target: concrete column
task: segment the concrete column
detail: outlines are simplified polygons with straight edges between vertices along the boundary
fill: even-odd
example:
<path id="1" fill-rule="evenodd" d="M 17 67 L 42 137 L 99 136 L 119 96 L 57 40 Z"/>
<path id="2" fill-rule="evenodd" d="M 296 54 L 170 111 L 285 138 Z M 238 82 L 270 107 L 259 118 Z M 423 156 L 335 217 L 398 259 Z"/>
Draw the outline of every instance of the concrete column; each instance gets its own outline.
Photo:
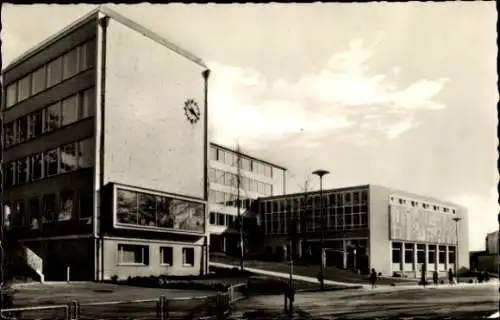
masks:
<path id="1" fill-rule="evenodd" d="M 342 240 L 343 242 L 343 268 L 346 269 L 347 267 L 347 254 L 346 249 L 347 251 L 347 245 L 346 240 Z"/>
<path id="2" fill-rule="evenodd" d="M 450 246 L 446 245 L 446 252 L 445 263 L 445 267 L 446 271 L 448 271 L 450 267 L 449 260 L 449 247 Z"/>
<path id="3" fill-rule="evenodd" d="M 413 260 L 413 268 L 417 276 L 418 268 L 418 264 L 417 243 L 413 243 L 413 255 L 414 259 Z"/>
<path id="4" fill-rule="evenodd" d="M 426 274 L 426 278 L 429 270 L 428 266 L 429 268 L 429 261 L 428 257 L 429 253 L 429 246 L 426 242 L 425 247 L 425 260 Z"/>

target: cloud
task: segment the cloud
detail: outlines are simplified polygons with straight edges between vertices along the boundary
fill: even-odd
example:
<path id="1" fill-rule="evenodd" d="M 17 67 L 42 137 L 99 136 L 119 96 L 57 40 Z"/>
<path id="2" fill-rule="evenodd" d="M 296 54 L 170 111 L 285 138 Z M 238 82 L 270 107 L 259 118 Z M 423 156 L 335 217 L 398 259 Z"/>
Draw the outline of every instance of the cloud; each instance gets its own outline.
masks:
<path id="1" fill-rule="evenodd" d="M 369 62 L 376 52 L 377 45 L 383 40 L 382 34 L 370 44 L 366 44 L 362 39 L 356 39 L 350 42 L 345 50 L 333 54 L 322 69 L 314 73 L 306 74 L 294 82 L 283 78 L 273 79 L 266 78 L 264 71 L 227 65 L 215 61 L 209 64 L 212 71 L 210 103 L 212 112 L 211 119 L 213 139 L 222 143 L 230 138 L 233 142 L 235 138 L 248 143 L 259 144 L 259 141 L 284 140 L 291 134 L 302 133 L 302 138 L 293 141 L 312 142 L 318 137 L 326 133 L 354 128 L 361 131 L 349 136 L 358 138 L 375 132 L 383 135 L 387 139 L 393 139 L 419 125 L 414 119 L 415 112 L 443 109 L 445 106 L 433 100 L 443 88 L 447 79 L 423 79 L 402 87 L 397 84 L 397 76 L 404 71 L 399 65 L 387 70 L 387 74 L 370 74 Z"/>

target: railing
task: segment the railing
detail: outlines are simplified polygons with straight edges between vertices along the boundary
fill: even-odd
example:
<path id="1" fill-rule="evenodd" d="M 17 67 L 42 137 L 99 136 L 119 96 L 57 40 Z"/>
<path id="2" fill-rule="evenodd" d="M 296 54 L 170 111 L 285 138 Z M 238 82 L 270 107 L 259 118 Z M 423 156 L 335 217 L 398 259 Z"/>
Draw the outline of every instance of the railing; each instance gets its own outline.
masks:
<path id="1" fill-rule="evenodd" d="M 238 284 L 228 288 L 227 292 L 219 292 L 215 295 L 211 296 L 168 298 L 161 296 L 155 299 L 146 299 L 126 301 L 115 301 L 80 303 L 76 301 L 63 305 L 40 306 L 4 309 L 0 310 L 1 319 L 60 319 L 68 320 L 91 319 L 104 319 L 119 318 L 125 315 L 129 318 L 138 319 L 156 319 L 160 320 L 175 319 L 199 319 L 207 317 L 221 319 L 225 318 L 231 309 L 231 304 L 246 297 L 246 284 Z"/>

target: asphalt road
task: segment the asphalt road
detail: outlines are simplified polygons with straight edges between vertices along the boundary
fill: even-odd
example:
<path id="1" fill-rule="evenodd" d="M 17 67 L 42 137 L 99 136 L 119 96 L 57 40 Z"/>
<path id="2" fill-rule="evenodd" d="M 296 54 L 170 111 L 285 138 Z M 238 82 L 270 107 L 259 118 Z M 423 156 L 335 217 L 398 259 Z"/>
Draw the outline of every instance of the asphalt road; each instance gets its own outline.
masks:
<path id="1" fill-rule="evenodd" d="M 499 304 L 498 289 L 498 282 L 486 285 L 471 285 L 458 287 L 442 286 L 438 288 L 431 287 L 423 288 L 383 288 L 372 290 L 365 289 L 297 294 L 295 301 L 296 312 L 294 318 L 307 319 L 342 319 L 407 318 L 419 319 L 436 318 L 469 319 L 488 316 L 498 311 Z M 264 318 L 273 319 L 279 318 L 283 308 L 283 296 L 262 296 L 260 297 L 252 297 L 237 303 L 234 307 L 231 318 L 238 319 L 260 319 Z"/>

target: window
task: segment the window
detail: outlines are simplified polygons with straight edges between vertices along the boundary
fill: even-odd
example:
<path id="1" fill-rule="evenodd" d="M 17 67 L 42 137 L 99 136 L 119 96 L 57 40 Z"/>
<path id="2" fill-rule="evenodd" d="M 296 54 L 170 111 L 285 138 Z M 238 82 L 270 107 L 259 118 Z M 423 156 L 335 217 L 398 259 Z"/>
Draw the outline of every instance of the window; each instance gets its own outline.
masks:
<path id="1" fill-rule="evenodd" d="M 450 246 L 448 249 L 449 250 L 448 255 L 448 259 L 450 264 L 454 264 L 455 262 L 455 247 Z"/>
<path id="2" fill-rule="evenodd" d="M 417 244 L 417 263 L 425 263 L 425 245 L 421 244 Z"/>
<path id="3" fill-rule="evenodd" d="M 27 138 L 27 132 L 28 126 L 27 119 L 29 119 L 25 116 L 22 117 L 16 120 L 16 141 L 17 143 L 21 143 L 25 141 Z"/>
<path id="4" fill-rule="evenodd" d="M 61 82 L 62 78 L 62 61 L 61 57 L 59 57 L 54 60 L 48 63 L 47 68 L 47 87 L 51 87 Z"/>
<path id="5" fill-rule="evenodd" d="M 174 226 L 174 218 L 175 218 L 170 212 L 170 204 L 172 203 L 172 199 L 167 198 L 163 197 L 158 197 L 157 200 L 158 205 L 157 216 L 157 225 L 158 227 L 169 228 L 173 228 Z"/>
<path id="6" fill-rule="evenodd" d="M 30 165 L 31 173 L 31 177 L 32 181 L 35 181 L 42 178 L 43 176 L 43 156 L 40 152 L 40 154 L 36 154 L 32 156 L 31 157 L 31 167 Z"/>
<path id="7" fill-rule="evenodd" d="M 44 156 L 45 164 L 45 177 L 49 177 L 57 174 L 58 172 L 58 164 L 57 149 L 55 149 L 45 152 Z"/>
<path id="8" fill-rule="evenodd" d="M 53 222 L 55 217 L 56 209 L 56 199 L 55 194 L 48 194 L 50 195 L 45 195 L 42 200 L 42 222 L 45 223 Z"/>
<path id="9" fill-rule="evenodd" d="M 224 226 L 225 224 L 225 215 L 221 213 L 217 213 L 217 224 L 220 226 Z"/>
<path id="10" fill-rule="evenodd" d="M 137 224 L 137 192 L 119 189 L 117 196 L 117 219 L 119 223 L 133 224 Z"/>
<path id="11" fill-rule="evenodd" d="M 184 248 L 182 249 L 183 255 L 183 265 L 186 266 L 194 266 L 194 248 Z"/>
<path id="12" fill-rule="evenodd" d="M 85 168 L 92 167 L 93 165 L 93 157 L 94 153 L 93 146 L 93 140 L 91 139 L 87 139 L 78 143 L 78 167 L 81 168 Z"/>
<path id="13" fill-rule="evenodd" d="M 433 264 L 436 263 L 436 246 L 434 245 L 429 245 L 428 248 L 428 262 L 429 264 Z"/>
<path id="14" fill-rule="evenodd" d="M 8 186 L 12 186 L 16 184 L 17 178 L 16 172 L 17 170 L 17 162 L 14 161 L 7 164 L 6 183 Z"/>
<path id="15" fill-rule="evenodd" d="M 78 95 L 74 95 L 67 98 L 62 101 L 61 122 L 61 126 L 63 126 L 68 125 L 77 121 L 78 121 L 78 115 L 79 117 L 78 108 Z"/>
<path id="16" fill-rule="evenodd" d="M 78 71 L 78 52 L 77 48 L 75 48 L 63 56 L 63 79 L 67 79 L 75 75 Z"/>
<path id="17" fill-rule="evenodd" d="M 392 246 L 392 263 L 400 263 L 401 261 L 401 243 L 393 243 Z"/>
<path id="18" fill-rule="evenodd" d="M 403 246 L 405 246 L 405 263 L 413 263 L 414 261 L 414 245 L 410 243 L 407 243 Z"/>
<path id="19" fill-rule="evenodd" d="M 210 212 L 210 223 L 211 225 L 215 225 L 216 221 L 216 216 L 215 212 Z"/>
<path id="20" fill-rule="evenodd" d="M 121 264 L 134 264 L 149 265 L 149 246 L 140 245 L 118 244 L 119 262 Z"/>
<path id="21" fill-rule="evenodd" d="M 37 229 L 39 228 L 40 210 L 40 202 L 38 198 L 33 198 L 29 200 L 29 207 L 30 213 L 29 211 L 30 217 L 30 225 L 31 229 Z"/>
<path id="22" fill-rule="evenodd" d="M 211 146 L 210 149 L 209 154 L 210 158 L 208 159 L 216 161 L 217 159 L 217 149 L 215 147 Z"/>
<path id="23" fill-rule="evenodd" d="M 59 212 L 57 220 L 60 221 L 66 221 L 71 220 L 73 213 L 74 196 L 74 192 L 72 191 L 63 191 L 61 194 L 60 201 Z"/>
<path id="24" fill-rule="evenodd" d="M 439 246 L 439 263 L 442 264 L 446 263 L 446 246 Z"/>
<path id="25" fill-rule="evenodd" d="M 80 190 L 78 194 L 78 211 L 79 219 L 87 219 L 93 216 L 93 212 L 94 208 L 93 203 L 93 191 L 91 190 Z"/>
<path id="26" fill-rule="evenodd" d="M 35 71 L 32 75 L 32 79 L 31 94 L 34 95 L 46 89 L 46 77 L 45 66 L 43 66 Z"/>
<path id="27" fill-rule="evenodd" d="M 96 39 L 94 38 L 80 47 L 80 71 L 83 71 L 95 66 L 96 62 Z"/>
<path id="28" fill-rule="evenodd" d="M 29 139 L 34 138 L 41 135 L 43 132 L 43 110 L 39 110 L 34 112 L 28 116 L 28 137 Z"/>
<path id="29" fill-rule="evenodd" d="M 61 173 L 75 171 L 78 167 L 76 147 L 76 143 L 72 143 L 65 145 L 60 148 L 60 168 L 59 170 Z"/>
<path id="30" fill-rule="evenodd" d="M 47 108 L 45 112 L 45 131 L 48 132 L 52 131 L 60 127 L 61 119 L 61 107 L 59 102 L 56 103 L 48 107 Z"/>
<path id="31" fill-rule="evenodd" d="M 25 159 L 17 160 L 17 183 L 20 184 L 25 183 L 29 181 L 29 158 L 23 158 Z"/>
<path id="32" fill-rule="evenodd" d="M 14 216 L 11 216 L 11 225 L 14 226 L 24 226 L 26 219 L 26 214 L 25 205 L 23 201 L 15 201 L 13 205 L 14 212 Z"/>
<path id="33" fill-rule="evenodd" d="M 162 265 L 171 266 L 173 265 L 173 248 L 171 247 L 161 247 L 160 250 L 161 250 L 160 255 L 161 253 L 161 263 Z"/>
<path id="34" fill-rule="evenodd" d="M 80 106 L 81 104 L 80 113 L 80 118 L 82 119 L 96 115 L 95 114 L 95 100 L 96 102 L 95 89 L 91 88 L 86 90 L 81 93 L 81 101 Z"/>
<path id="35" fill-rule="evenodd" d="M 6 107 L 8 108 L 16 104 L 17 102 L 17 83 L 13 83 L 8 86 L 7 85 L 6 94 Z"/>
<path id="36" fill-rule="evenodd" d="M 31 75 L 29 75 L 25 77 L 18 81 L 17 88 L 17 101 L 20 102 L 26 99 L 30 96 L 31 92 Z"/>
<path id="37" fill-rule="evenodd" d="M 7 148 L 13 145 L 15 140 L 14 127 L 14 122 L 10 122 L 10 123 L 5 124 L 4 129 L 5 127 L 4 140 L 5 148 Z"/>
<path id="38" fill-rule="evenodd" d="M 156 222 L 156 208 L 157 210 L 156 196 L 142 193 L 138 193 L 138 224 L 140 225 L 155 226 Z"/>

